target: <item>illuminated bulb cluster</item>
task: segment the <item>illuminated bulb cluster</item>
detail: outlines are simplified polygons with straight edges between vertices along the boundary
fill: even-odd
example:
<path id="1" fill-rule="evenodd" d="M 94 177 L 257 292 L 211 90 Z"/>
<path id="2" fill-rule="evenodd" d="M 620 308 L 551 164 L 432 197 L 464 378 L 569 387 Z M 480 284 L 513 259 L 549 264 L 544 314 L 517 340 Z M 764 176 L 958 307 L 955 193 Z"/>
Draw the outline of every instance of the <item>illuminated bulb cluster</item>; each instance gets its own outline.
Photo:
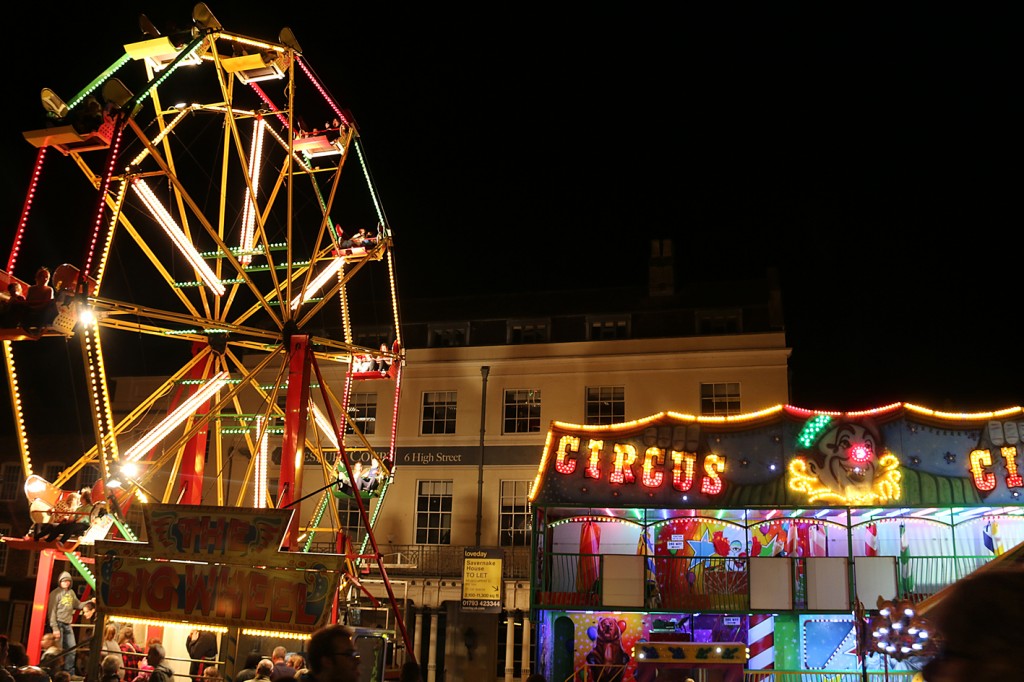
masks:
<path id="1" fill-rule="evenodd" d="M 250 251 L 255 243 L 256 208 L 253 197 L 258 196 L 259 182 L 263 150 L 264 132 L 266 128 L 266 122 L 262 116 L 257 116 L 254 122 L 254 129 L 251 144 L 248 172 L 251 183 L 251 193 L 247 190 L 244 197 L 242 225 L 242 232 L 240 242 L 240 249 L 242 253 L 239 261 L 244 265 L 249 265 L 252 259 Z"/>
<path id="2" fill-rule="evenodd" d="M 175 428 L 189 417 L 194 415 L 201 405 L 213 396 L 229 379 L 228 373 L 222 372 L 212 378 L 159 423 L 129 449 L 124 456 L 125 461 L 138 461 L 153 447 L 166 437 Z"/>
<path id="3" fill-rule="evenodd" d="M 928 655 L 931 642 L 928 624 L 922 617 L 918 616 L 912 603 L 907 600 L 894 601 L 884 600 L 879 597 L 877 604 L 879 611 L 872 619 L 869 626 L 871 637 L 869 645 L 874 652 L 883 653 L 897 660 Z"/>
<path id="4" fill-rule="evenodd" d="M 303 300 L 310 300 L 341 268 L 344 262 L 343 258 L 335 258 L 329 265 L 314 278 L 301 294 L 293 298 L 291 305 L 292 310 L 297 309 Z"/>
<path id="5" fill-rule="evenodd" d="M 20 246 L 25 232 L 28 218 L 38 185 L 47 148 L 44 146 L 39 148 L 29 188 L 23 208 L 21 217 L 14 240 L 14 244 L 9 257 L 6 270 L 8 273 L 12 273 L 20 250 Z"/>
<path id="6" fill-rule="evenodd" d="M 825 415 L 817 415 L 807 421 L 797 438 L 798 444 L 805 449 L 809 449 L 813 447 L 817 439 L 822 432 L 827 429 L 832 420 L 831 416 Z"/>
<path id="7" fill-rule="evenodd" d="M 162 205 L 143 178 L 133 178 L 132 187 L 145 204 L 153 217 L 161 226 L 172 242 L 198 273 L 208 288 L 216 295 L 223 295 L 226 291 L 224 285 L 200 255 L 173 218 Z"/>

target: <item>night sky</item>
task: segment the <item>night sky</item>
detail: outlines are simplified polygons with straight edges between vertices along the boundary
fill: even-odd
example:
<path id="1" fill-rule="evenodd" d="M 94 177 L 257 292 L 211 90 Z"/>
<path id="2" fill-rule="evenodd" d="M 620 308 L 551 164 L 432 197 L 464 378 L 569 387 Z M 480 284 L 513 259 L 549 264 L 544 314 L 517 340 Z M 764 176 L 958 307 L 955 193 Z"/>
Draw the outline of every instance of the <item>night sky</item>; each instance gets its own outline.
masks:
<path id="1" fill-rule="evenodd" d="M 903 400 L 942 410 L 992 409 L 1022 404 L 1020 345 L 1024 316 L 1018 293 L 1022 258 L 1020 176 L 1022 114 L 1018 17 L 978 7 L 943 14 L 929 7 L 903 16 L 883 7 L 847 14 L 788 9 L 700 13 L 629 6 L 552 9 L 551 5 L 514 4 L 457 10 L 434 4 L 406 8 L 382 3 L 308 3 L 302 12 L 289 11 L 289 4 L 210 2 L 209 6 L 226 29 L 274 40 L 283 26 L 292 27 L 307 59 L 341 105 L 353 112 L 393 231 L 400 296 L 412 298 L 470 291 L 529 291 L 643 284 L 649 239 L 670 237 L 675 241 L 681 281 L 760 275 L 771 265 L 781 271 L 794 405 L 852 411 Z M 0 205 L 9 246 L 35 152 L 20 132 L 41 126 L 40 88 L 47 85 L 69 98 L 121 54 L 121 44 L 142 40 L 137 19 L 140 10 L 160 29 L 189 24 L 192 2 L 105 2 L 73 11 L 28 9 L 9 18 L 16 43 L 8 52 L 9 126 L 0 138 L 4 159 Z M 72 216 L 68 224 L 87 226 L 87 216 Z"/>

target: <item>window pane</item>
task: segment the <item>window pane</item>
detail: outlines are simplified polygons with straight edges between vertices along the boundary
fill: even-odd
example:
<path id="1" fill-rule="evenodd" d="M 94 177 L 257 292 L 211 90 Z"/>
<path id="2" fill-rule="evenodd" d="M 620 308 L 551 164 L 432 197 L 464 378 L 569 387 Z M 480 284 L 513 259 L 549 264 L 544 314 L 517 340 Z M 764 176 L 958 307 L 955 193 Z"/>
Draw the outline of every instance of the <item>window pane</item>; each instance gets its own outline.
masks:
<path id="1" fill-rule="evenodd" d="M 449 544 L 452 519 L 452 481 L 420 481 L 418 487 L 416 525 L 416 542 L 420 544 Z"/>
<path id="2" fill-rule="evenodd" d="M 526 546 L 530 545 L 531 522 L 532 516 L 531 509 L 528 499 L 532 481 L 502 481 L 501 488 L 501 496 L 499 502 L 499 545 L 504 546 Z"/>
<path id="3" fill-rule="evenodd" d="M 422 435 L 441 434 L 454 434 L 456 430 L 457 403 L 456 399 L 457 393 L 453 391 L 440 391 L 438 392 L 424 392 L 423 397 L 421 425 L 421 431 Z"/>
<path id="4" fill-rule="evenodd" d="M 513 389 L 506 389 L 504 393 L 504 410 L 503 433 L 528 433 L 540 431 L 541 404 L 541 390 Z"/>
<path id="5" fill-rule="evenodd" d="M 585 413 L 585 424 L 611 424 L 625 422 L 624 387 L 620 386 L 601 386 L 586 388 Z"/>
<path id="6" fill-rule="evenodd" d="M 700 384 L 701 413 L 705 415 L 724 415 L 737 414 L 741 413 L 740 385 L 737 381 L 726 383 Z"/>
<path id="7" fill-rule="evenodd" d="M 377 406 L 377 394 L 373 392 L 353 392 L 350 398 L 348 413 L 351 419 L 364 435 L 375 434 L 375 429 Z M 346 421 L 346 434 L 354 433 L 352 426 Z"/>

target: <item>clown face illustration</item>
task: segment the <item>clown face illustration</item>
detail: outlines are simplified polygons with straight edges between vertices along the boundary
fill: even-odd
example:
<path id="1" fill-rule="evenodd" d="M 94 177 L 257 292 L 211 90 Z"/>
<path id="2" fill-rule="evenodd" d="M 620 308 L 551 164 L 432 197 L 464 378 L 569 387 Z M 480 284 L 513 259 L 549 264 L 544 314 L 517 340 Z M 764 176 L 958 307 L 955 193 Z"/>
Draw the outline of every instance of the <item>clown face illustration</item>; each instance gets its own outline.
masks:
<path id="1" fill-rule="evenodd" d="M 883 449 L 878 428 L 869 420 L 831 419 L 820 417 L 808 424 L 819 428 L 816 438 L 812 428 L 808 437 L 802 442 L 806 446 L 790 464 L 790 487 L 795 490 L 807 492 L 809 502 L 821 500 L 858 504 L 870 504 L 886 499 L 896 499 L 900 496 L 898 461 L 892 454 Z"/>

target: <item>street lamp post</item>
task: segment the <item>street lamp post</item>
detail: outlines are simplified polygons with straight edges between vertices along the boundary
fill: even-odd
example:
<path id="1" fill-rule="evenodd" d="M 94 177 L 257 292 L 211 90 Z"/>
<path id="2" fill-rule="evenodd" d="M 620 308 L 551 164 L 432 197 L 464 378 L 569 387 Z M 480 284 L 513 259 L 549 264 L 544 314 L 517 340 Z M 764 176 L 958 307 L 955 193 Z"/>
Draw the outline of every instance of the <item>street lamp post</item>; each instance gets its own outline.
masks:
<path id="1" fill-rule="evenodd" d="M 478 485 L 477 508 L 475 539 L 475 546 L 480 547 L 481 541 L 483 502 L 483 488 L 485 445 L 486 399 L 487 382 L 490 370 L 489 366 L 481 366 L 480 370 L 482 379 L 481 400 L 480 437 L 479 446 L 480 450 L 478 468 Z"/>

